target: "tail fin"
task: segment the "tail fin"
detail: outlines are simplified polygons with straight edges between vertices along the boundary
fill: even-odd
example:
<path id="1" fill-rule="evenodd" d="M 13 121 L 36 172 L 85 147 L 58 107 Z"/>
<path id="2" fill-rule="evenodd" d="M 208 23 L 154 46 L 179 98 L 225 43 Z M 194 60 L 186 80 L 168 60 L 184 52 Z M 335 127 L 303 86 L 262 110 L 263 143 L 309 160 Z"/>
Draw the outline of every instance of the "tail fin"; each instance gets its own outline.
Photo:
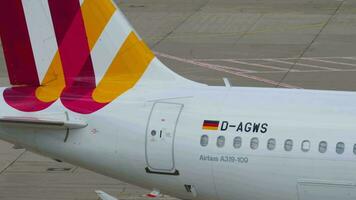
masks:
<path id="1" fill-rule="evenodd" d="M 0 23 L 1 39 L 3 47 L 11 84 L 26 86 L 26 89 L 13 88 L 5 94 L 5 99 L 15 108 L 25 111 L 36 111 L 47 107 L 59 98 L 69 109 L 83 113 L 92 112 L 78 107 L 78 101 L 83 101 L 79 107 L 90 106 L 95 110 L 99 109 L 139 83 L 142 85 L 150 85 L 156 83 L 162 84 L 162 80 L 166 84 L 183 85 L 194 85 L 195 83 L 187 80 L 172 72 L 161 63 L 136 33 L 123 15 L 111 0 L 0 0 Z M 20 98 L 15 95 L 24 95 L 24 92 L 31 100 L 45 104 L 37 108 L 30 108 L 22 103 Z M 93 102 L 96 106 L 91 105 Z"/>

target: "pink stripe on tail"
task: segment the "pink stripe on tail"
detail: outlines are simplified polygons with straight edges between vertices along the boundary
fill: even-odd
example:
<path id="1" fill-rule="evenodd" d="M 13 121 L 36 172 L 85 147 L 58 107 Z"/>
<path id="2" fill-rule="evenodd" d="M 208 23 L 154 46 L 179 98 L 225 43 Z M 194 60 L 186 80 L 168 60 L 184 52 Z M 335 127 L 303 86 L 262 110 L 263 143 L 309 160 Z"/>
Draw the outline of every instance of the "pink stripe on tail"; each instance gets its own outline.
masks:
<path id="1" fill-rule="evenodd" d="M 5 58 L 7 65 L 8 72 L 11 84 L 16 85 L 25 85 L 38 86 L 39 83 L 36 66 L 33 53 L 23 7 L 21 0 L 0 0 L 0 27 L 1 39 L 4 51 Z"/>
<path id="2" fill-rule="evenodd" d="M 21 0 L 0 0 L 0 28 L 1 38 L 9 76 L 11 85 L 23 85 L 20 87 L 15 87 L 6 89 L 3 94 L 5 101 L 12 107 L 21 111 L 31 112 L 45 109 L 53 103 L 44 103 L 37 99 L 35 93 L 36 87 L 38 87 L 40 83 L 38 78 L 36 66 L 28 29 L 23 7 Z"/>
<path id="3" fill-rule="evenodd" d="M 92 98 L 92 93 L 96 86 L 93 65 L 90 53 L 90 49 L 87 37 L 83 18 L 80 6 L 79 0 L 69 0 L 65 1 L 61 0 L 49 0 L 49 4 L 55 30 L 64 72 L 66 83 L 66 87 L 61 96 L 62 103 L 69 109 L 75 112 L 86 114 L 91 113 L 107 105 L 95 102 Z"/>

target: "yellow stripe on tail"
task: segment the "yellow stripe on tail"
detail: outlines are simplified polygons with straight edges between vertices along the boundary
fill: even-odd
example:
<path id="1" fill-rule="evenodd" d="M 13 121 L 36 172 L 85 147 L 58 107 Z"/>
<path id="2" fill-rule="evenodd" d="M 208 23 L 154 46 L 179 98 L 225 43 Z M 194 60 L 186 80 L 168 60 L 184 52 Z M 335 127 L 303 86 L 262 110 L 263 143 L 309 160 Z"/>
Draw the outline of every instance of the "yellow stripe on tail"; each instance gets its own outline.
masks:
<path id="1" fill-rule="evenodd" d="M 133 31 L 128 37 L 118 53 L 115 58 L 113 62 L 106 73 L 101 81 L 93 93 L 93 99 L 100 103 L 107 103 L 111 101 L 134 86 L 141 77 L 154 57 L 154 55 L 144 42 L 139 39 Z"/>

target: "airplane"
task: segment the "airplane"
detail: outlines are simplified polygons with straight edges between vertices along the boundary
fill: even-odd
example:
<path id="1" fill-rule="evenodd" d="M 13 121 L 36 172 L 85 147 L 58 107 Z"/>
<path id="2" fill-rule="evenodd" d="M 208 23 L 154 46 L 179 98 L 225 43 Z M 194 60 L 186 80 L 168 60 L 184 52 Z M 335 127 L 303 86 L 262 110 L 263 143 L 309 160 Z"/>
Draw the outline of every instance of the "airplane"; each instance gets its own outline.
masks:
<path id="1" fill-rule="evenodd" d="M 1 39 L 11 87 L 1 88 L 0 105 L 0 138 L 15 145 L 59 161 L 64 161 L 125 182 L 153 190 L 152 196 L 165 194 L 182 199 L 213 200 L 356 200 L 356 94 L 352 92 L 307 90 L 302 89 L 261 88 L 222 86 L 210 86 L 189 80 L 172 71 L 161 62 L 138 35 L 114 2 L 107 0 L 1 0 L 0 5 L 0 20 Z M 103 199 L 116 199 L 99 190 L 98 194 Z"/>

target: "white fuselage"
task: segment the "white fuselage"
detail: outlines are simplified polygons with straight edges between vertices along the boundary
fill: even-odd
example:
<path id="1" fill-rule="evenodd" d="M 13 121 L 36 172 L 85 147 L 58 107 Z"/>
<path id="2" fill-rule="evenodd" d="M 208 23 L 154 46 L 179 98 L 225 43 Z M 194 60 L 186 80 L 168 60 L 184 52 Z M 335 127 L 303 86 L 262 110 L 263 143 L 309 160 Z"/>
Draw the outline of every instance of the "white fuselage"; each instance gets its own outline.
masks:
<path id="1" fill-rule="evenodd" d="M 52 131 L 33 128 L 20 129 L 9 126 L 1 126 L 0 138 L 21 145 L 32 151 L 77 165 L 111 177 L 150 189 L 157 189 L 164 193 L 184 199 L 257 200 L 281 200 L 356 199 L 356 148 L 356 94 L 347 92 L 335 92 L 299 90 L 240 88 L 199 86 L 195 88 L 157 89 L 134 88 L 103 109 L 93 114 L 79 116 L 88 123 L 87 128 L 71 130 L 65 143 L 65 130 Z M 218 130 L 203 130 L 204 120 L 219 120 Z M 66 112 L 59 101 L 50 108 L 41 112 Z M 2 102 L 2 111 L 4 115 L 18 112 Z M 202 142 L 202 136 L 209 139 Z"/>

